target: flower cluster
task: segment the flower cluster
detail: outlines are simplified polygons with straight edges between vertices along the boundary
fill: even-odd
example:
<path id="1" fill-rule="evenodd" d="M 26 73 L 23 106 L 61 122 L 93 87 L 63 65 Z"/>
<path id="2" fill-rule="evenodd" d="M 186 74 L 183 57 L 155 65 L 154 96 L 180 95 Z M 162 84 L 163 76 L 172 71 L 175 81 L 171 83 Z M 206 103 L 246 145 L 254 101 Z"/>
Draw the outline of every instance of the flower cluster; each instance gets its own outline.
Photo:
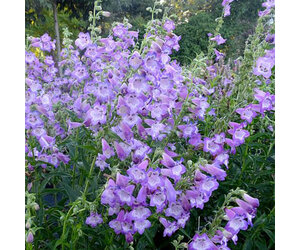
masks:
<path id="1" fill-rule="evenodd" d="M 31 46 L 41 49 L 43 51 L 52 52 L 50 51 L 55 50 L 55 42 L 57 41 L 51 41 L 51 37 L 46 33 L 44 35 L 39 38 L 34 38 L 30 39 L 31 41 Z M 49 57 L 48 58 L 51 62 L 51 58 Z M 49 61 L 48 59 L 47 61 Z"/>
<path id="2" fill-rule="evenodd" d="M 275 5 L 275 0 L 268 0 L 261 5 L 266 8 L 265 9 L 265 10 L 259 12 L 259 16 L 264 16 L 268 15 L 271 11 L 271 10 Z"/>
<path id="3" fill-rule="evenodd" d="M 224 228 L 220 228 L 215 231 L 214 235 L 209 237 L 206 233 L 200 234 L 196 233 L 188 247 L 189 250 L 195 250 L 202 249 L 200 250 L 223 249 L 230 249 L 227 245 L 228 241 L 232 240 L 235 245 L 238 239 L 237 235 L 240 230 L 247 230 L 248 226 L 252 226 L 252 219 L 255 217 L 257 208 L 259 205 L 258 199 L 252 197 L 246 194 L 243 195 L 243 200 L 237 198 L 235 201 L 238 206 L 235 207 L 225 208 L 225 214 L 224 219 L 228 221 Z"/>

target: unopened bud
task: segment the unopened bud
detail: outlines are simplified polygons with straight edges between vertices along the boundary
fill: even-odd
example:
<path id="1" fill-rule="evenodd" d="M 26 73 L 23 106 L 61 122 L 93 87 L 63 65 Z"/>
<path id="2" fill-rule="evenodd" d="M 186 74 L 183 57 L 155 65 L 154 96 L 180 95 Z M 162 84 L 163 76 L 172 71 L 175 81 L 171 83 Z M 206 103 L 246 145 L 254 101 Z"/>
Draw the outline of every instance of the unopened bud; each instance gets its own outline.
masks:
<path id="1" fill-rule="evenodd" d="M 34 206 L 34 208 L 36 211 L 40 209 L 39 205 L 36 203 Z"/>
<path id="2" fill-rule="evenodd" d="M 111 13 L 107 11 L 102 11 L 102 15 L 105 17 L 110 17 L 111 15 Z"/>
<path id="3" fill-rule="evenodd" d="M 33 232 L 29 232 L 27 237 L 26 242 L 31 243 L 33 242 L 34 238 L 33 234 L 31 233 Z"/>
<path id="4" fill-rule="evenodd" d="M 187 163 L 188 166 L 190 166 L 194 163 L 190 160 L 188 160 Z"/>

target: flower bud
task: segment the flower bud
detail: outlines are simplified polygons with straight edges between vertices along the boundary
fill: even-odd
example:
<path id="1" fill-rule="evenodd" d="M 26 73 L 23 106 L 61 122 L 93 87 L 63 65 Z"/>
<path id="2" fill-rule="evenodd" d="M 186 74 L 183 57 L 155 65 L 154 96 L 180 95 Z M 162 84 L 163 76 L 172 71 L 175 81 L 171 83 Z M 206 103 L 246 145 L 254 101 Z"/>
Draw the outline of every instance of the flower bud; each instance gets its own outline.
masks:
<path id="1" fill-rule="evenodd" d="M 186 248 L 187 250 L 188 246 L 188 243 L 181 243 L 180 245 L 184 248 Z"/>
<path id="2" fill-rule="evenodd" d="M 26 242 L 31 243 L 33 242 L 34 238 L 32 232 L 29 232 L 27 236 Z"/>
<path id="3" fill-rule="evenodd" d="M 28 220 L 25 225 L 25 226 L 28 230 L 31 226 L 31 224 L 29 220 Z"/>
<path id="4" fill-rule="evenodd" d="M 31 182 L 29 183 L 28 183 L 27 187 L 28 191 L 30 191 L 32 187 L 32 182 Z"/>
<path id="5" fill-rule="evenodd" d="M 102 11 L 102 15 L 105 17 L 110 17 L 111 13 L 107 11 Z"/>
<path id="6" fill-rule="evenodd" d="M 259 200 L 256 198 L 254 198 L 249 195 L 245 193 L 243 196 L 243 199 L 253 207 L 256 208 L 259 206 Z"/>
<path id="7" fill-rule="evenodd" d="M 35 202 L 34 208 L 36 211 L 40 209 L 39 205 L 36 203 Z"/>

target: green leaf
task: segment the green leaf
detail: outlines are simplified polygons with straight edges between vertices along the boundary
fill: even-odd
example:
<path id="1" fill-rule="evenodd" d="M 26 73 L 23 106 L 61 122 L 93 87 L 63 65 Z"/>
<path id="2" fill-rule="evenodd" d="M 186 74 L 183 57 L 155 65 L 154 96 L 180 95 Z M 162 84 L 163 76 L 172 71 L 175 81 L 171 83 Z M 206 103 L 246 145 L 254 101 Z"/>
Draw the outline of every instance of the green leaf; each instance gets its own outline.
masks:
<path id="1" fill-rule="evenodd" d="M 147 228 L 144 232 L 145 235 L 147 239 L 151 246 L 155 249 L 156 247 L 154 242 L 152 238 L 149 234 L 149 232 Z"/>
<path id="2" fill-rule="evenodd" d="M 92 145 L 76 145 L 77 147 L 91 151 L 97 153 L 98 151 L 96 147 Z"/>
<path id="3" fill-rule="evenodd" d="M 65 182 L 63 181 L 59 184 L 63 187 L 67 194 L 70 200 L 70 202 L 72 202 L 76 200 L 80 195 L 80 194 L 79 190 L 76 190 L 76 188 L 74 189 L 69 185 Z"/>
<path id="4" fill-rule="evenodd" d="M 252 246 L 253 248 L 253 243 L 249 237 L 248 240 L 247 238 L 243 246 L 243 250 L 252 250 L 253 249 Z"/>
<path id="5" fill-rule="evenodd" d="M 265 241 L 260 241 L 256 240 L 255 242 L 254 240 L 255 245 L 257 246 L 259 250 L 268 250 L 267 246 Z"/>
<path id="6" fill-rule="evenodd" d="M 264 229 L 263 231 L 268 235 L 273 242 L 275 242 L 275 236 L 274 232 L 272 232 L 268 229 Z"/>

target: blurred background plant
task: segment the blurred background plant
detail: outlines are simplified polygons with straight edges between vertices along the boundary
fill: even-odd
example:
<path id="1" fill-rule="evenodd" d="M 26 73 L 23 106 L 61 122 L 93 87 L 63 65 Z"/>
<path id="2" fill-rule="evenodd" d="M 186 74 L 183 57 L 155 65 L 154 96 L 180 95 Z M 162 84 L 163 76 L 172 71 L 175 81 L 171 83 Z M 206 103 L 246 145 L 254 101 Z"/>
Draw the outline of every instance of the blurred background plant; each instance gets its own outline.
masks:
<path id="1" fill-rule="evenodd" d="M 169 15 L 175 14 L 177 19 L 176 34 L 181 36 L 180 45 L 180 50 L 171 56 L 178 61 L 183 64 L 188 64 L 195 56 L 201 52 L 206 52 L 208 43 L 208 38 L 207 33 L 211 32 L 216 26 L 215 19 L 221 14 L 222 8 L 219 0 L 161 0 L 162 9 L 169 8 Z M 94 1 L 68 0 L 26 0 L 25 18 L 26 30 L 26 34 L 30 36 L 39 37 L 47 32 L 51 37 L 55 37 L 55 23 L 54 14 L 56 9 L 57 13 L 60 33 L 61 35 L 63 28 L 68 27 L 72 35 L 73 40 L 78 37 L 79 32 L 87 32 L 88 24 L 89 11 L 93 9 Z M 220 32 L 228 39 L 227 44 L 221 47 L 221 52 L 226 53 L 227 58 L 236 58 L 242 55 L 245 47 L 245 42 L 249 35 L 254 32 L 262 0 L 236 0 L 231 9 L 231 14 L 226 20 Z M 102 7 L 111 13 L 110 18 L 104 17 L 101 21 L 101 29 L 104 37 L 108 34 L 113 22 L 122 21 L 125 16 L 133 26 L 133 30 L 139 30 L 139 40 L 143 38 L 145 26 L 151 15 L 146 9 L 154 4 L 155 0 L 102 0 Z"/>

